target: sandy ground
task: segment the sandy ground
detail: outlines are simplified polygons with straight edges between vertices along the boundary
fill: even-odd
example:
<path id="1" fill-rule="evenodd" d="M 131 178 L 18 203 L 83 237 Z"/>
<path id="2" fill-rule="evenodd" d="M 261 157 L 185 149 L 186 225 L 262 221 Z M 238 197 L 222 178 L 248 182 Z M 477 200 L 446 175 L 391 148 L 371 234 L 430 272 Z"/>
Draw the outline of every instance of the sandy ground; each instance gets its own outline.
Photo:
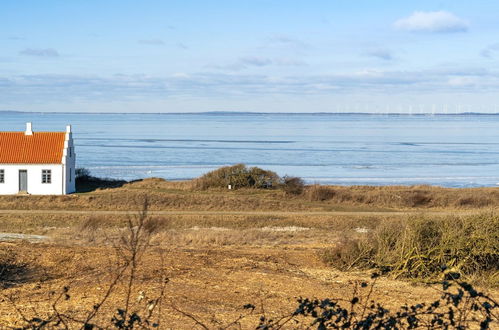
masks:
<path id="1" fill-rule="evenodd" d="M 383 216 L 387 215 L 394 216 L 406 216 L 412 214 L 421 214 L 422 210 L 406 211 L 301 211 L 214 211 L 177 211 L 166 210 L 164 211 L 148 211 L 148 214 L 153 215 L 237 215 L 252 216 L 250 215 L 263 216 L 287 216 L 291 215 L 318 216 Z M 135 215 L 139 210 L 123 210 L 119 211 L 111 210 L 0 210 L 0 214 L 56 214 L 89 215 Z M 423 211 L 428 215 L 446 215 L 456 213 L 453 211 Z M 474 210 L 469 211 L 461 211 L 460 214 L 471 214 L 481 212 Z"/>
<path id="2" fill-rule="evenodd" d="M 201 328 L 188 314 L 210 328 L 217 328 L 229 324 L 240 316 L 248 313 L 242 306 L 249 303 L 258 306 L 253 313 L 241 320 L 241 327 L 245 329 L 254 328 L 262 312 L 268 316 L 277 317 L 288 314 L 296 308 L 298 297 L 334 298 L 349 301 L 361 281 L 372 283 L 369 272 L 339 272 L 324 264 L 319 257 L 321 250 L 331 242 L 321 241 L 316 234 L 294 228 L 261 229 L 276 232 L 276 243 L 228 244 L 224 246 L 184 242 L 178 245 L 162 241 L 163 236 L 155 237 L 153 244 L 141 258 L 132 295 L 134 310 L 142 311 L 145 305 L 136 301 L 140 295 L 152 300 L 159 295 L 163 275 L 170 279 L 166 285 L 160 320 L 162 328 L 181 329 Z M 59 302 L 56 307 L 60 312 L 72 315 L 86 315 L 104 295 L 112 280 L 115 269 L 115 251 L 110 245 L 93 245 L 84 240 L 69 242 L 55 239 L 48 243 L 13 242 L 0 244 L 0 249 L 8 249 L 20 255 L 29 268 L 17 278 L 17 282 L 1 291 L 0 305 L 1 327 L 20 325 L 20 310 L 26 318 L 47 315 L 53 309 L 52 305 L 63 288 L 68 285 L 70 299 Z M 372 298 L 391 308 L 423 301 L 430 301 L 440 296 L 437 288 L 382 277 L 376 284 Z M 95 320 L 104 323 L 109 320 L 117 308 L 124 306 L 124 283 L 120 283 L 103 308 L 103 314 Z M 208 235 L 214 231 L 224 231 L 218 228 L 191 228 L 193 235 Z M 359 296 L 365 296 L 368 292 L 363 289 Z"/>
<path id="3" fill-rule="evenodd" d="M 342 273 L 325 266 L 317 256 L 318 246 L 289 245 L 285 246 L 244 246 L 189 248 L 153 248 L 144 258 L 138 274 L 133 296 L 137 298 L 142 290 L 147 297 L 158 295 L 161 275 L 166 275 L 170 280 L 166 288 L 161 324 L 176 329 L 189 329 L 195 325 L 192 320 L 174 309 L 193 315 L 199 320 L 210 327 L 229 323 L 245 312 L 242 306 L 248 303 L 258 306 L 255 315 L 264 310 L 266 314 L 276 317 L 293 311 L 298 297 L 340 298 L 349 300 L 352 296 L 355 285 L 362 281 L 371 281 L 369 273 Z M 16 309 L 22 309 L 25 316 L 42 315 L 51 310 L 51 305 L 64 286 L 69 286 L 71 299 L 60 303 L 59 310 L 71 313 L 86 313 L 102 297 L 111 279 L 113 260 L 109 248 L 73 247 L 70 252 L 68 248 L 56 244 L 24 243 L 18 245 L 3 242 L 3 247 L 8 244 L 21 253 L 29 250 L 33 260 L 37 260 L 40 265 L 31 275 L 27 274 L 25 279 L 20 279 L 21 284 L 3 290 L 1 295 L 13 297 L 14 303 L 4 298 L 0 302 L 1 319 L 4 326 L 17 324 L 20 317 Z M 412 285 L 406 282 L 383 279 L 376 284 L 373 298 L 382 300 L 387 307 L 397 307 L 405 303 L 414 303 L 422 300 L 430 300 L 438 296 L 437 291 L 420 285 Z M 103 322 L 113 313 L 112 309 L 124 303 L 122 288 L 114 292 L 105 308 L 106 316 L 99 321 Z M 243 320 L 244 328 L 250 328 L 257 323 L 256 315 Z M 140 310 L 140 303 L 134 307 Z"/>

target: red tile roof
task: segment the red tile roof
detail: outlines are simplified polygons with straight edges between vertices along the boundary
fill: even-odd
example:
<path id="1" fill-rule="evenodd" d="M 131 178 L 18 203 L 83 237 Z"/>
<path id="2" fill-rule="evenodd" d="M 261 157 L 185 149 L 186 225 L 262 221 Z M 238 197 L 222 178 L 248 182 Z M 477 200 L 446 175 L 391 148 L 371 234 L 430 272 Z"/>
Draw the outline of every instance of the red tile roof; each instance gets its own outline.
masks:
<path id="1" fill-rule="evenodd" d="M 65 138 L 65 132 L 34 132 L 33 135 L 27 135 L 23 132 L 0 132 L 0 164 L 58 164 L 62 162 L 63 153 Z"/>

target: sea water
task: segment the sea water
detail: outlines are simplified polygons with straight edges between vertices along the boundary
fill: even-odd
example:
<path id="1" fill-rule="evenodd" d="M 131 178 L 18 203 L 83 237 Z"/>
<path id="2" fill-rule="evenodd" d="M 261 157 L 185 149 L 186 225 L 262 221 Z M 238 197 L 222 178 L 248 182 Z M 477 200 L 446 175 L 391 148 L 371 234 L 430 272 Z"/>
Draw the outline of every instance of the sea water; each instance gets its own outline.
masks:
<path id="1" fill-rule="evenodd" d="M 63 131 L 68 123 L 73 127 L 77 158 L 77 166 L 87 168 L 96 176 L 131 180 L 149 177 L 160 177 L 170 180 L 190 179 L 222 166 L 240 163 L 272 170 L 281 175 L 299 176 L 309 183 L 352 185 L 413 185 L 426 184 L 453 187 L 499 186 L 499 115 L 470 114 L 450 115 L 313 114 L 223 113 L 177 114 L 124 114 L 0 112 L 0 131 L 24 131 L 25 122 L 32 121 L 34 131 Z"/>

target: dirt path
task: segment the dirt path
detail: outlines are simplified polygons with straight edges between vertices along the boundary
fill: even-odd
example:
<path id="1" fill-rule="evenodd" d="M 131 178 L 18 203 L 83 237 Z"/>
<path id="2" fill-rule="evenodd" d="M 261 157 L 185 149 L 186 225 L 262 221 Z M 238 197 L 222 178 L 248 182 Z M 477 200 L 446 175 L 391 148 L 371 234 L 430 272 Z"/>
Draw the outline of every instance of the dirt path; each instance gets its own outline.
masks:
<path id="1" fill-rule="evenodd" d="M 37 235 L 33 235 L 14 233 L 0 233 L 0 242 L 11 241 L 22 240 L 26 240 L 31 242 L 35 242 L 47 240 L 48 238 L 47 236 Z"/>
<path id="2" fill-rule="evenodd" d="M 301 215 L 312 216 L 401 216 L 410 214 L 441 215 L 447 215 L 456 213 L 452 211 L 433 211 L 419 210 L 397 211 L 199 211 L 195 210 L 191 211 L 161 210 L 163 211 L 147 211 L 151 215 L 245 215 L 272 216 L 270 215 L 283 216 Z M 123 215 L 136 214 L 140 211 L 134 210 L 0 210 L 0 214 L 67 214 L 90 215 Z M 468 214 L 479 213 L 479 211 L 460 211 L 459 214 Z"/>

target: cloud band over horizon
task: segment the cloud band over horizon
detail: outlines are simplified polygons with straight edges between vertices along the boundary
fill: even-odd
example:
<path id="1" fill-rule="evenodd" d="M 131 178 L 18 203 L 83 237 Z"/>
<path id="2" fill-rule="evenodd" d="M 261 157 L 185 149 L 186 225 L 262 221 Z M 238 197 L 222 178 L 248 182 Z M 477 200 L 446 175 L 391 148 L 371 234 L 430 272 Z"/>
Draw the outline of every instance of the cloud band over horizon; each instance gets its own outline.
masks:
<path id="1" fill-rule="evenodd" d="M 436 5 L 430 0 L 422 0 L 416 4 L 404 2 L 391 3 L 362 0 L 353 4 L 314 0 L 312 4 L 292 1 L 286 6 L 276 1 L 256 2 L 252 5 L 218 0 L 210 4 L 201 1 L 194 6 L 174 1 L 168 4 L 154 0 L 139 3 L 114 0 L 99 2 L 91 0 L 80 5 L 70 2 L 58 7 L 55 0 L 47 0 L 43 5 L 33 2 L 28 5 L 17 2 L 8 4 L 0 15 L 1 33 L 2 53 L 0 57 L 0 109 L 39 110 L 109 109 L 113 111 L 174 111 L 179 108 L 187 111 L 250 110 L 284 111 L 288 108 L 306 112 L 362 102 L 377 108 L 396 107 L 401 104 L 468 103 L 470 110 L 482 109 L 499 103 L 499 4 L 480 0 L 471 4 L 463 0 L 445 0 Z"/>

